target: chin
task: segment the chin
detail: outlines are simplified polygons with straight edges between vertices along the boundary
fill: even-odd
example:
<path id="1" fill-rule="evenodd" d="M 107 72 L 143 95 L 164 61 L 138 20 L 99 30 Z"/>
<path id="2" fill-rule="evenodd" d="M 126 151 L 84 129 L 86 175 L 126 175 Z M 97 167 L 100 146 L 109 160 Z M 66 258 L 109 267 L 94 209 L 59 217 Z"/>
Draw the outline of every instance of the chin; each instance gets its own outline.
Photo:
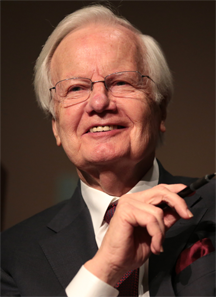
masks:
<path id="1" fill-rule="evenodd" d="M 104 145 L 103 143 L 103 145 L 99 145 L 88 150 L 86 157 L 87 159 L 92 161 L 93 162 L 101 162 L 114 161 L 126 155 L 126 150 L 122 148 L 117 149 L 116 146 L 108 144 Z"/>
<path id="2" fill-rule="evenodd" d="M 126 158 L 122 155 L 100 154 L 95 154 L 95 155 L 88 158 L 86 158 L 86 163 L 90 164 L 94 166 L 108 166 L 113 165 L 111 166 L 116 166 L 122 162 L 123 159 L 125 163 L 126 162 Z"/>

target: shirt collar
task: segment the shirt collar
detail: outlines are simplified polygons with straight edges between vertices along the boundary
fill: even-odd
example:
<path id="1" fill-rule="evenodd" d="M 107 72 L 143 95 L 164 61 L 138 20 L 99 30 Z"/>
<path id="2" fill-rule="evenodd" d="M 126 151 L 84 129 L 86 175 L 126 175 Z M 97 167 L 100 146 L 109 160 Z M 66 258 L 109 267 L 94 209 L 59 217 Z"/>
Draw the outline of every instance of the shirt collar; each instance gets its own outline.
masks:
<path id="1" fill-rule="evenodd" d="M 88 209 L 89 209 L 93 224 L 93 226 L 95 233 L 96 234 L 103 222 L 103 219 L 106 211 L 109 205 L 110 204 L 115 201 L 118 200 L 118 197 L 111 196 L 99 190 L 93 189 L 95 188 L 90 187 L 83 182 L 81 180 L 81 192 L 84 200 L 87 205 Z M 146 190 L 155 186 L 158 184 L 159 176 L 159 168 L 156 159 L 154 159 L 153 165 L 151 168 L 145 175 L 128 193 L 134 193 Z"/>

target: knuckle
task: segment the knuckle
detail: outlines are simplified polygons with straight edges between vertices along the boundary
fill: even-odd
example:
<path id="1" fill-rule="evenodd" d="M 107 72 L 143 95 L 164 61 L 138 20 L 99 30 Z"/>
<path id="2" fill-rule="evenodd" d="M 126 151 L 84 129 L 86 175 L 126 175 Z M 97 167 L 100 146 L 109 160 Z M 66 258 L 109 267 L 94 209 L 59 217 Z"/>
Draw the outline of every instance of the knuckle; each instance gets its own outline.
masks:
<path id="1" fill-rule="evenodd" d="M 154 215 L 150 213 L 148 214 L 146 220 L 147 218 L 148 223 L 157 223 L 158 222 L 155 216 L 156 215 Z"/>
<path id="2" fill-rule="evenodd" d="M 155 239 L 160 240 L 164 239 L 163 238 L 163 234 L 162 230 L 159 229 L 157 233 L 154 235 Z"/>
<path id="3" fill-rule="evenodd" d="M 162 209 L 158 207 L 155 207 L 155 211 L 156 215 L 160 218 L 163 218 L 164 217 L 164 213 Z"/>
<path id="4" fill-rule="evenodd" d="M 129 203 L 127 200 L 128 199 L 119 199 L 118 204 L 117 205 L 119 209 L 122 208 L 120 209 L 124 208 L 128 208 L 130 204 Z"/>
<path id="5" fill-rule="evenodd" d="M 122 199 L 121 201 L 119 200 L 116 210 L 116 213 L 119 214 L 117 215 L 122 217 L 133 212 L 133 207 L 129 201 Z"/>
<path id="6" fill-rule="evenodd" d="M 166 189 L 165 184 L 160 184 L 156 186 L 159 190 L 165 190 Z"/>
<path id="7" fill-rule="evenodd" d="M 167 195 L 167 191 L 168 191 L 166 187 L 165 186 L 161 184 L 162 185 L 158 185 L 157 188 L 161 196 L 163 196 Z"/>

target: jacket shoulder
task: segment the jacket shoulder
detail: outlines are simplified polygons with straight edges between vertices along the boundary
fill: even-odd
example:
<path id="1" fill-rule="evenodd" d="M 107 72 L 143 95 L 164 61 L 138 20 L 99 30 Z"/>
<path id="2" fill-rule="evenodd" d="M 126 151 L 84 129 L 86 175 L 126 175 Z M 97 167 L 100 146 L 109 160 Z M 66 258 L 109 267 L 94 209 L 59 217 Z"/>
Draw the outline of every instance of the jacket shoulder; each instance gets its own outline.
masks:
<path id="1" fill-rule="evenodd" d="M 49 233 L 49 229 L 46 227 L 49 222 L 68 202 L 68 200 L 59 203 L 49 208 L 44 210 L 25 220 L 21 222 L 2 232 L 1 236 L 2 248 L 2 253 L 6 249 L 10 249 L 15 246 L 20 246 L 23 242 L 39 240 Z"/>

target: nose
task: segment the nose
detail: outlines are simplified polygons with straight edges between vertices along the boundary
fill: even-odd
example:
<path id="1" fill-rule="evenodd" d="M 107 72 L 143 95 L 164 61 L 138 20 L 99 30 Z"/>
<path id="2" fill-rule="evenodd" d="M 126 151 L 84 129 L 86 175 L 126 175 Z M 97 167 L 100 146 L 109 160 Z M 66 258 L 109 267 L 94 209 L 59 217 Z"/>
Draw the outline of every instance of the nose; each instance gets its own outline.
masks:
<path id="1" fill-rule="evenodd" d="M 116 108 L 115 103 L 112 99 L 111 101 L 108 94 L 108 90 L 106 88 L 104 81 L 94 81 L 92 87 L 92 91 L 89 98 L 87 102 L 86 109 L 87 112 L 90 113 L 94 111 L 97 113 L 101 113 L 105 111 L 106 110 L 113 110 Z"/>

